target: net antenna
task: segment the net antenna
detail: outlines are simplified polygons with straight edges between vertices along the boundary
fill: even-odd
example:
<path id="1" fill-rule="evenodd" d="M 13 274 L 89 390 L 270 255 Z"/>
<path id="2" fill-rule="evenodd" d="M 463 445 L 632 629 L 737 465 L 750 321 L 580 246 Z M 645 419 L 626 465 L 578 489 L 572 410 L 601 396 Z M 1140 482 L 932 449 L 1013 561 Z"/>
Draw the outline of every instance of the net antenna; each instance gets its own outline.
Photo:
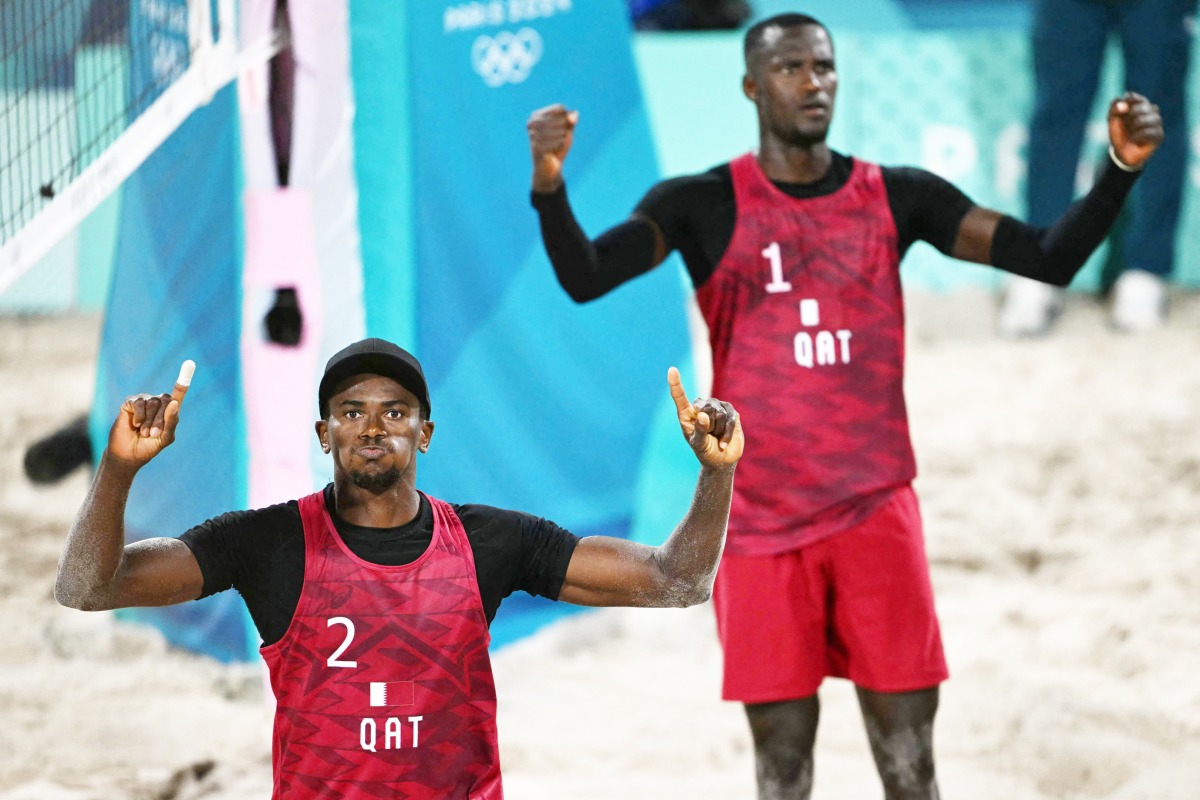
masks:
<path id="1" fill-rule="evenodd" d="M 196 110 L 245 70 L 266 62 L 288 45 L 286 14 L 280 14 L 271 33 L 239 47 L 235 0 L 5 0 L 0 7 L 0 293 L 31 268 L 108 197 Z M 87 58 L 80 43 L 88 27 L 100 29 L 109 58 Z M 140 57 L 150 78 L 137 85 L 128 79 Z M 137 3 L 137 15 L 131 15 L 128 2 Z"/>

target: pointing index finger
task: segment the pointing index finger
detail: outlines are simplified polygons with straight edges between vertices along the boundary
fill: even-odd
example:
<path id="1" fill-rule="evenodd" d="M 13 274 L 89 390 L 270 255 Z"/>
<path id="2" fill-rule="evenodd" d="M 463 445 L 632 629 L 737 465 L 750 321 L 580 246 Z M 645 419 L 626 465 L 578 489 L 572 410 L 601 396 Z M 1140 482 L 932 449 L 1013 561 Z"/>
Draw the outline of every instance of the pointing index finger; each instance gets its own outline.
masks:
<path id="1" fill-rule="evenodd" d="M 680 374 L 677 368 L 673 366 L 668 369 L 668 380 L 671 395 L 679 412 L 683 412 L 692 410 L 692 404 L 688 401 L 686 393 L 682 385 Z"/>
<path id="2" fill-rule="evenodd" d="M 174 388 L 171 396 L 173 400 L 181 403 L 185 396 L 190 386 L 195 370 L 196 365 L 194 361 L 188 359 L 183 362 Z"/>

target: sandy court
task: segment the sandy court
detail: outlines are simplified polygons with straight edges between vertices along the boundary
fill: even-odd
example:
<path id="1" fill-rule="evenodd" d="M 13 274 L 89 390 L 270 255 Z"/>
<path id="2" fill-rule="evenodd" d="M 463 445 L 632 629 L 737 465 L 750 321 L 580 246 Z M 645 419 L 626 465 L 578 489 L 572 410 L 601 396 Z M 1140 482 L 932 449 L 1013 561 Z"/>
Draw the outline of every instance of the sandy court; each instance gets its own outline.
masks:
<path id="1" fill-rule="evenodd" d="M 953 678 L 944 686 L 936 739 L 943 796 L 978 800 L 1108 798 L 1115 800 L 1196 800 L 1200 793 L 1200 295 L 1177 295 L 1168 329 L 1133 338 L 1110 333 L 1094 299 L 1073 295 L 1058 335 L 1041 342 L 1004 342 L 991 337 L 992 300 L 982 294 L 911 297 L 908 387 L 929 553 Z M 59 609 L 52 600 L 53 571 L 69 523 L 87 487 L 82 473 L 49 490 L 29 485 L 19 466 L 26 445 L 89 406 L 99 320 L 93 317 L 0 319 L 0 431 L 10 443 L 0 461 L 0 614 L 6 634 L 0 682 L 0 800 L 94 800 L 269 797 L 269 716 L 258 667 L 229 668 L 166 649 L 156 634 L 115 624 L 109 616 Z M 514 799 L 753 798 L 751 745 L 739 706 L 717 701 L 721 665 L 710 607 L 676 611 L 615 610 L 578 615 L 495 655 L 507 794 Z M 851 688 L 831 681 L 822 689 L 823 719 L 818 741 L 816 799 L 847 800 L 880 796 Z"/>

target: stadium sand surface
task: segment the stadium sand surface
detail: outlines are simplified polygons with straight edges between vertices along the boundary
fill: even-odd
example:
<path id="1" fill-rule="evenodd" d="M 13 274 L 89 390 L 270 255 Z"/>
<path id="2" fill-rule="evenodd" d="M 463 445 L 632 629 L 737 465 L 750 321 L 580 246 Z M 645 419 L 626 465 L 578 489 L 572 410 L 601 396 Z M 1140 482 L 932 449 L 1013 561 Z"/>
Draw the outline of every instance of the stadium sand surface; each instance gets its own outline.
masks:
<path id="1" fill-rule="evenodd" d="M 992 338 L 993 300 L 984 294 L 911 295 L 908 394 L 921 475 L 918 485 L 952 678 L 944 687 L 936 737 L 942 795 L 977 800 L 1068 798 L 1195 800 L 1200 780 L 1200 295 L 1178 295 L 1167 329 L 1132 338 L 1111 333 L 1095 300 L 1073 295 L 1057 335 L 1040 342 L 1007 342 Z M 25 446 L 86 408 L 91 399 L 99 321 L 96 317 L 0 318 L 0 431 L 8 445 L 0 459 L 0 617 L 5 635 L 0 680 L 0 800 L 93 800 L 269 797 L 270 716 L 259 667 L 228 667 L 168 649 L 154 632 L 56 606 L 52 577 L 67 527 L 87 488 L 81 472 L 51 489 L 30 486 L 19 466 Z M 752 797 L 752 748 L 739 706 L 718 702 L 720 667 L 711 608 L 682 610 L 608 610 L 572 617 L 496 654 L 502 758 L 508 796 L 522 800 L 590 798 L 721 800 Z M 851 686 L 832 680 L 823 688 L 814 798 L 852 800 L 880 794 Z"/>

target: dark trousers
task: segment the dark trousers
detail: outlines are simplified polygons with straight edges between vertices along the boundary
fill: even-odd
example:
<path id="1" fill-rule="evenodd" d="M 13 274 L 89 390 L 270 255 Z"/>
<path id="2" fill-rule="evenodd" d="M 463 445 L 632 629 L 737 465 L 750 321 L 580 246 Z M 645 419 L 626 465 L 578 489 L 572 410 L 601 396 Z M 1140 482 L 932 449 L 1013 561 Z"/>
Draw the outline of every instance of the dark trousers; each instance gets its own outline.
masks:
<path id="1" fill-rule="evenodd" d="M 1037 0 L 1033 28 L 1033 56 L 1036 85 L 1035 108 L 1030 131 L 1027 194 L 1030 224 L 1048 226 L 1063 213 L 1074 197 L 1076 171 L 1088 116 L 1094 100 L 1108 36 L 1115 31 L 1122 47 L 1126 89 L 1142 94 L 1160 107 L 1166 137 L 1132 192 L 1123 254 L 1125 268 L 1137 268 L 1167 277 L 1172 271 L 1189 141 L 1185 106 L 1187 77 L 1192 39 L 1190 27 L 1198 0 Z"/>

